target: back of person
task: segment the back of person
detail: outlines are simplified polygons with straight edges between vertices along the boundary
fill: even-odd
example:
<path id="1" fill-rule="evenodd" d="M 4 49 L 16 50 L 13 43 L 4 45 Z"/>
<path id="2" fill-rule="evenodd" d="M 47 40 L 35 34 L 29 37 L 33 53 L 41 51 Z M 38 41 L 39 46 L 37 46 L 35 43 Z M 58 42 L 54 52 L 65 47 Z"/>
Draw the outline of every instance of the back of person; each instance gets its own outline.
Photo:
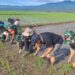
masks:
<path id="1" fill-rule="evenodd" d="M 60 35 L 49 32 L 43 32 L 45 33 L 41 33 L 40 36 L 42 40 L 43 43 L 49 43 L 53 45 L 54 47 L 55 45 L 56 44 L 62 44 L 63 43 L 63 39 L 61 35 L 60 37 Z M 59 40 L 60 40 L 60 41 L 59 42 Z"/>
<path id="2" fill-rule="evenodd" d="M 5 28 L 4 27 L 5 25 L 3 21 L 0 21 L 0 33 L 2 33 Z"/>
<path id="3" fill-rule="evenodd" d="M 2 21 L 0 21 L 0 25 L 3 26 L 4 26 L 4 22 Z"/>
<path id="4" fill-rule="evenodd" d="M 12 18 L 8 18 L 8 22 L 11 24 L 14 24 L 15 20 Z"/>
<path id="5" fill-rule="evenodd" d="M 31 37 L 31 47 L 30 47 L 33 51 L 34 49 L 33 48 L 38 40 L 40 40 L 42 42 L 42 46 L 46 46 L 46 48 L 52 47 L 56 47 L 54 46 L 57 45 L 57 47 L 63 44 L 63 37 L 57 34 L 56 34 L 49 32 L 44 32 L 42 33 L 38 34 L 40 35 L 36 34 Z"/>
<path id="6" fill-rule="evenodd" d="M 19 26 L 19 24 L 20 26 L 19 19 L 15 19 L 14 25 Z"/>
<path id="7" fill-rule="evenodd" d="M 14 25 L 13 25 L 9 28 L 12 29 L 15 33 L 16 35 L 17 33 L 17 27 Z"/>

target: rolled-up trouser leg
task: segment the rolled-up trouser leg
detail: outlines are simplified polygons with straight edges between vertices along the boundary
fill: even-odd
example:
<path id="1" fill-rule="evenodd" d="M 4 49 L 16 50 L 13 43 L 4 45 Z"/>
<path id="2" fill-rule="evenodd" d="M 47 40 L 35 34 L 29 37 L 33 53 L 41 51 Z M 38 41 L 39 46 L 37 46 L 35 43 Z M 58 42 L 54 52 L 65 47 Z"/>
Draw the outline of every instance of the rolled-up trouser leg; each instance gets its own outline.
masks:
<path id="1" fill-rule="evenodd" d="M 69 57 L 68 62 L 71 62 L 73 57 L 75 54 L 75 50 L 71 48 L 70 49 L 70 53 Z M 73 60 L 74 60 L 74 59 L 73 58 Z"/>

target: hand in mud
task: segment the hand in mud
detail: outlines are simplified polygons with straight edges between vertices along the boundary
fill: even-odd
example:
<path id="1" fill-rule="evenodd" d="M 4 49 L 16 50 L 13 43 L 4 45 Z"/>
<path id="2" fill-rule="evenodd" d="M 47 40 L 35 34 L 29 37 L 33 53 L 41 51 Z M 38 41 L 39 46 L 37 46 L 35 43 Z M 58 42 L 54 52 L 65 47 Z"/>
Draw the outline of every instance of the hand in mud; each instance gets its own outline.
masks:
<path id="1" fill-rule="evenodd" d="M 41 54 L 40 58 L 44 58 L 43 54 L 42 56 Z"/>
<path id="2" fill-rule="evenodd" d="M 34 55 L 37 55 L 37 52 L 35 52 Z"/>
<path id="3" fill-rule="evenodd" d="M 21 48 L 19 51 L 19 54 L 21 54 L 22 50 Z"/>

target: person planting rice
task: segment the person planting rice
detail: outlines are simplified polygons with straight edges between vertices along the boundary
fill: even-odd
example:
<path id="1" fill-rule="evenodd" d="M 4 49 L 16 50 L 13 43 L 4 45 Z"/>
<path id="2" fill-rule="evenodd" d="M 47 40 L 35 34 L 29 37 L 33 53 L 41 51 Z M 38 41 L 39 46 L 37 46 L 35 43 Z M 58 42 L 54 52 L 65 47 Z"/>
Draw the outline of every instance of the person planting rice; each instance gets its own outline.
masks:
<path id="1" fill-rule="evenodd" d="M 4 30 L 1 36 L 1 38 L 2 42 L 6 42 L 7 41 L 9 36 L 9 32 L 6 30 Z"/>
<path id="2" fill-rule="evenodd" d="M 39 54 L 40 50 L 42 53 L 40 56 L 41 58 L 45 58 L 50 59 L 48 60 L 52 63 L 50 64 L 54 64 L 56 61 L 56 57 L 54 53 L 55 51 L 59 50 L 62 44 L 63 44 L 63 39 L 61 35 L 60 37 L 60 35 L 48 32 L 42 32 L 44 33 L 40 33 L 39 36 L 37 33 L 36 37 L 37 36 L 34 40 L 34 42 L 32 38 L 31 43 L 35 50 L 35 54 L 34 52 L 35 55 Z M 44 48 L 45 46 L 45 49 L 41 50 L 43 46 Z"/>
<path id="3" fill-rule="evenodd" d="M 0 21 L 0 33 L 4 31 L 5 28 L 4 27 L 5 25 L 3 21 Z"/>
<path id="4" fill-rule="evenodd" d="M 20 50 L 19 51 L 19 55 L 21 53 L 23 48 L 24 48 L 24 50 L 31 52 L 32 52 L 30 48 L 29 50 L 31 42 L 31 38 L 34 34 L 34 31 L 32 27 L 26 27 L 24 31 L 21 36 L 21 41 L 20 39 L 19 46 Z"/>
<path id="5" fill-rule="evenodd" d="M 19 26 L 20 24 L 20 19 L 18 18 L 8 18 L 8 21 L 11 25 L 15 24 L 13 25 Z"/>
<path id="6" fill-rule="evenodd" d="M 65 31 L 64 36 L 64 43 L 70 45 L 70 53 L 69 57 L 68 62 L 72 64 L 73 67 L 75 67 L 75 32 L 71 30 L 72 31 Z"/>
<path id="7" fill-rule="evenodd" d="M 14 25 L 19 26 L 20 24 L 20 19 L 16 18 L 13 20 L 15 20 L 14 23 Z"/>
<path id="8" fill-rule="evenodd" d="M 14 24 L 15 20 L 14 18 L 8 18 L 8 21 L 11 25 Z"/>
<path id="9" fill-rule="evenodd" d="M 10 28 L 8 30 L 11 36 L 11 40 L 10 43 L 12 44 L 14 40 L 16 35 L 17 35 L 17 27 L 14 25 L 10 26 Z"/>

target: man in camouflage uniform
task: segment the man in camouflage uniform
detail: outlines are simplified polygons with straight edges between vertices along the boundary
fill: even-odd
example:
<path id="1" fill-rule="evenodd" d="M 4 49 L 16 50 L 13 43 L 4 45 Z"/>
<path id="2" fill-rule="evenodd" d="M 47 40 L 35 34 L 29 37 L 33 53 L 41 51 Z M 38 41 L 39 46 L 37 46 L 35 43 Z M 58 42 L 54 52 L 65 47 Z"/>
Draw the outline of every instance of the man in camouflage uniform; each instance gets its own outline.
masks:
<path id="1" fill-rule="evenodd" d="M 70 63 L 71 62 L 74 68 L 75 66 L 75 60 L 74 62 L 75 58 L 74 60 L 73 58 L 75 55 L 75 32 L 73 31 L 66 31 L 64 34 L 64 40 L 65 44 L 71 45 L 70 46 L 70 53 L 68 61 Z M 73 61 L 71 60 L 73 59 Z"/>

